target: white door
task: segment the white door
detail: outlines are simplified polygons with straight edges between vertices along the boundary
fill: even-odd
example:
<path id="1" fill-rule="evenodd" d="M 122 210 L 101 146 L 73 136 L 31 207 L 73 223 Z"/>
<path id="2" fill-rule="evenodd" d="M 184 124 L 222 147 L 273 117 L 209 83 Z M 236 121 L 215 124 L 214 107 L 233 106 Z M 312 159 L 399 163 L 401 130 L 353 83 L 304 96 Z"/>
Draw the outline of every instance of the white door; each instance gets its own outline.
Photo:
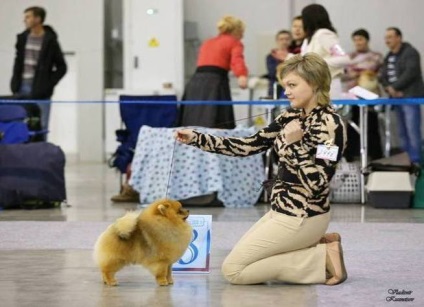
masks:
<path id="1" fill-rule="evenodd" d="M 124 87 L 129 90 L 143 93 L 156 94 L 169 93 L 169 89 L 164 89 L 163 85 L 166 83 L 171 84 L 177 93 L 181 93 L 183 89 L 183 0 L 128 0 L 124 2 L 124 32 L 125 42 L 124 46 L 125 62 L 125 70 Z"/>

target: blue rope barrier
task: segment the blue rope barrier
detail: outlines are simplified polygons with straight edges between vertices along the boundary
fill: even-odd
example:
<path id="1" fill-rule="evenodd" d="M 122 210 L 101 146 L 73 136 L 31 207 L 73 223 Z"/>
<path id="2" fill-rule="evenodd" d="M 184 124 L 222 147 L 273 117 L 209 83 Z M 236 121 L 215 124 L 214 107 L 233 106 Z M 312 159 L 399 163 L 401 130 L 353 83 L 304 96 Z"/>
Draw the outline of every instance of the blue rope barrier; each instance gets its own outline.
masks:
<path id="1" fill-rule="evenodd" d="M 134 104 L 167 104 L 172 105 L 176 104 L 181 105 L 288 105 L 291 103 L 287 100 L 271 100 L 249 101 L 162 101 L 158 100 L 152 101 L 138 100 L 124 101 L 61 101 L 39 100 L 8 100 L 0 100 L 0 103 L 16 104 L 29 103 L 53 103 L 58 104 L 62 103 L 95 104 L 113 104 L 117 103 Z M 419 105 L 424 104 L 424 98 L 403 98 L 399 99 L 379 98 L 381 99 L 369 100 L 362 100 L 346 99 L 332 100 L 332 105 L 354 105 L 358 106 L 377 105 L 399 105 L 408 104 Z"/>

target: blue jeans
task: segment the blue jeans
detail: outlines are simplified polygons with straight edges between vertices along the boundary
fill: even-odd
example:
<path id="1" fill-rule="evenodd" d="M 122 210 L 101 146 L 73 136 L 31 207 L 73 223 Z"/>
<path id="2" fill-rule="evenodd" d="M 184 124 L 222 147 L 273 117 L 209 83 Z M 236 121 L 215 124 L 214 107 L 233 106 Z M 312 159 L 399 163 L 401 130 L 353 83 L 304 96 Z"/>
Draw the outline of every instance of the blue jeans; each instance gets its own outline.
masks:
<path id="1" fill-rule="evenodd" d="M 36 104 L 39 106 L 41 113 L 41 125 L 43 130 L 48 130 L 49 119 L 50 115 L 51 104 L 50 101 L 46 101 L 46 102 Z"/>
<path id="2" fill-rule="evenodd" d="M 407 152 L 412 162 L 417 163 L 421 163 L 421 109 L 420 105 L 396 105 L 395 110 L 397 115 L 399 130 L 399 135 L 401 143 L 402 149 Z"/>
<path id="3" fill-rule="evenodd" d="M 46 102 L 36 104 L 39 106 L 41 115 L 40 122 L 41 120 L 41 126 L 43 130 L 48 130 L 48 128 L 50 113 L 51 104 L 50 101 L 46 100 Z M 30 95 L 32 90 L 31 86 L 29 84 L 23 83 L 20 89 L 20 94 L 26 95 Z"/>

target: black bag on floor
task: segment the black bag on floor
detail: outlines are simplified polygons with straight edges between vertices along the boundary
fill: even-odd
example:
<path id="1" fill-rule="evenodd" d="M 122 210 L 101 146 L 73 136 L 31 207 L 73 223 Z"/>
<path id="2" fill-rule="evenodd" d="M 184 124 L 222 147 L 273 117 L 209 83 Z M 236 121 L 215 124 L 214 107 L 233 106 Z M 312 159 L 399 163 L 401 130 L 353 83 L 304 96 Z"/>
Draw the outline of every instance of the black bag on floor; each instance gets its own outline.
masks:
<path id="1" fill-rule="evenodd" d="M 421 170 L 420 166 L 417 165 L 411 162 L 409 155 L 405 152 L 404 152 L 385 158 L 375 160 L 368 164 L 366 169 L 365 174 L 369 174 L 376 171 L 399 172 L 408 172 L 417 176 L 419 176 Z"/>
<path id="2" fill-rule="evenodd" d="M 193 197 L 185 199 L 182 199 L 178 200 L 182 205 L 188 207 L 192 206 L 211 207 L 222 207 L 224 206 L 222 202 L 222 201 L 219 200 L 217 196 L 217 192 L 213 192 L 215 193 L 210 194 Z"/>
<path id="3" fill-rule="evenodd" d="M 37 143 L 2 145 L 0 147 L 0 207 L 7 209 L 12 208 L 23 208 L 27 209 L 46 208 L 50 208 L 55 206 L 66 200 L 65 178 L 64 177 L 65 157 L 61 148 L 52 144 L 43 142 Z"/>

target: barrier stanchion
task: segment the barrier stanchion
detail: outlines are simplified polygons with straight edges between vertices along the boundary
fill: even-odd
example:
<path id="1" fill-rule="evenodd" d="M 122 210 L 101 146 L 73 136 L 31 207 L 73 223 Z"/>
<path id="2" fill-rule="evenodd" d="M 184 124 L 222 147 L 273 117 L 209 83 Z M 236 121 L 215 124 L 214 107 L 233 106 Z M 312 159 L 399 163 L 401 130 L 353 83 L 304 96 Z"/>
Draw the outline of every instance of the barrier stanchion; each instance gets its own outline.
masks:
<path id="1" fill-rule="evenodd" d="M 366 202 L 365 185 L 365 178 L 364 171 L 368 164 L 368 138 L 367 133 L 368 127 L 368 106 L 361 105 L 359 106 L 360 112 L 360 145 L 361 167 L 361 178 L 360 182 L 361 200 L 362 205 Z"/>
<path id="2" fill-rule="evenodd" d="M 384 151 L 385 157 L 389 157 L 390 156 L 391 144 L 391 133 L 390 129 L 391 119 L 391 107 L 387 105 L 385 107 L 385 114 L 384 112 L 385 118 L 385 146 Z"/>

